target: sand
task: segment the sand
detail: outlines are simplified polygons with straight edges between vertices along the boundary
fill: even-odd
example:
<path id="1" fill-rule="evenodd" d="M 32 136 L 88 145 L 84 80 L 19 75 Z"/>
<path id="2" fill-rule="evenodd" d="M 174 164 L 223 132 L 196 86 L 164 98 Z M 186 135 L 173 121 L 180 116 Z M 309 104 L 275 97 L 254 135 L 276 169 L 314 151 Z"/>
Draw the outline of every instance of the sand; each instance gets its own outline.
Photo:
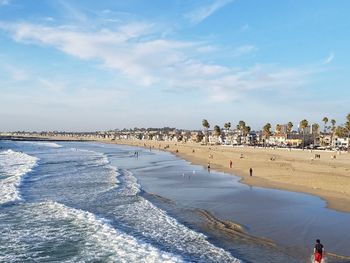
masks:
<path id="1" fill-rule="evenodd" d="M 118 140 L 113 143 L 121 144 L 134 145 L 144 147 L 152 147 L 152 149 L 165 150 L 171 152 L 192 163 L 207 166 L 209 161 L 212 170 L 220 171 L 236 175 L 241 177 L 241 182 L 249 185 L 286 190 L 296 192 L 300 192 L 315 195 L 320 197 L 326 201 L 329 208 L 340 211 L 350 212 L 350 154 L 342 152 L 341 154 L 333 152 L 320 151 L 279 149 L 246 147 L 219 146 L 208 146 L 192 143 L 182 143 L 155 141 L 144 141 Z M 253 168 L 253 176 L 249 176 L 249 169 Z M 320 154 L 320 159 L 315 159 L 315 154 Z M 228 167 L 232 159 L 232 168 Z M 336 158 L 332 158 L 335 154 Z"/>
<path id="2" fill-rule="evenodd" d="M 296 149 L 291 150 L 285 149 L 221 146 L 223 145 L 210 146 L 208 145 L 201 145 L 197 143 L 179 143 L 164 141 L 155 141 L 145 140 L 141 141 L 129 140 L 97 140 L 106 143 L 112 143 L 138 146 L 161 150 L 169 151 L 194 164 L 198 164 L 207 167 L 208 162 L 210 162 L 211 169 L 236 175 L 241 177 L 241 182 L 248 185 L 285 190 L 310 194 L 317 196 L 326 201 L 327 207 L 338 211 L 346 212 L 350 212 L 350 154 L 345 152 L 339 153 L 328 151 L 315 151 Z M 40 139 L 53 140 L 67 140 L 66 137 L 40 137 Z M 249 169 L 253 168 L 253 176 L 249 177 Z M 315 154 L 320 154 L 320 159 L 315 159 Z M 70 138 L 68 140 L 75 141 L 80 138 Z M 230 160 L 232 160 L 232 168 L 229 167 Z M 336 155 L 336 159 L 331 157 Z M 90 141 L 97 141 L 92 139 Z"/>

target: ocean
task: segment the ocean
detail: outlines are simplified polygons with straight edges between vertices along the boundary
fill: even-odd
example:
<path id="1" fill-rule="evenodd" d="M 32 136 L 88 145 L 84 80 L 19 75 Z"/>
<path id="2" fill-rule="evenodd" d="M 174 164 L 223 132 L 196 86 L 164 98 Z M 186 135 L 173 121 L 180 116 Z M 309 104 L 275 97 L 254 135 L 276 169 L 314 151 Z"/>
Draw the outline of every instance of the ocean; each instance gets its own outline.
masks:
<path id="1" fill-rule="evenodd" d="M 0 141 L 0 262 L 223 262 L 309 262 L 309 254 L 319 226 L 321 239 L 327 239 L 326 247 L 339 254 L 350 256 L 347 250 L 350 245 L 350 214 L 337 212 L 325 208 L 323 200 L 307 195 L 249 187 L 239 183 L 236 177 L 213 171 L 209 173 L 201 167 L 190 164 L 166 152 L 111 144 L 79 142 L 22 142 Z M 243 230 L 234 233 L 229 222 L 237 222 Z M 349 262 L 338 258 L 330 258 L 328 262 Z M 329 245 L 337 239 L 339 244 Z M 285 232 L 286 224 L 290 228 Z M 305 245 L 310 241 L 310 248 Z M 328 227 L 335 225 L 333 230 Z"/>

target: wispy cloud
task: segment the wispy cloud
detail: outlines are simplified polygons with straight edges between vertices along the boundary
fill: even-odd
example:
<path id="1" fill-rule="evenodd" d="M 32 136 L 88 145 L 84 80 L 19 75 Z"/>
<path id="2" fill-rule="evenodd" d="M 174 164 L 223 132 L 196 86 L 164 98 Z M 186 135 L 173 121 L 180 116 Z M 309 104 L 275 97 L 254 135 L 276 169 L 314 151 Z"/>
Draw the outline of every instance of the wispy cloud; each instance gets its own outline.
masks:
<path id="1" fill-rule="evenodd" d="M 210 16 L 215 12 L 226 5 L 234 1 L 235 0 L 214 0 L 211 4 L 203 6 L 200 7 L 186 14 L 185 13 L 185 18 L 186 18 L 193 24 L 197 24 L 201 22 Z"/>
<path id="2" fill-rule="evenodd" d="M 334 60 L 335 56 L 335 55 L 332 51 L 327 58 L 323 61 L 323 64 L 328 64 L 330 63 Z"/>
<path id="3" fill-rule="evenodd" d="M 79 22 L 87 22 L 88 20 L 88 18 L 85 13 L 81 12 L 81 10 L 75 7 L 72 3 L 72 1 L 61 0 L 58 2 L 63 10 L 65 15 L 71 19 L 72 19 Z"/>
<path id="4" fill-rule="evenodd" d="M 8 31 L 17 42 L 45 45 L 50 46 L 79 59 L 100 62 L 104 67 L 115 70 L 122 77 L 126 77 L 133 85 L 158 87 L 164 90 L 171 90 L 177 92 L 196 91 L 204 94 L 213 101 L 230 101 L 238 98 L 247 93 L 258 90 L 269 90 L 273 89 L 279 92 L 283 89 L 294 88 L 303 86 L 314 72 L 304 67 L 294 68 L 286 68 L 278 66 L 264 65 L 256 65 L 246 68 L 233 68 L 215 63 L 201 61 L 194 58 L 195 54 L 207 49 L 214 52 L 215 48 L 205 43 L 173 40 L 156 37 L 157 33 L 153 31 L 152 24 L 138 23 L 121 25 L 113 31 L 104 28 L 90 33 L 75 27 L 60 26 L 62 27 L 47 26 L 25 23 L 17 24 L 2 24 L 0 27 Z M 258 50 L 254 45 L 243 45 L 233 50 L 233 56 L 241 56 Z M 50 87 L 46 82 L 40 81 L 44 85 Z"/>
<path id="5" fill-rule="evenodd" d="M 242 32 L 246 32 L 250 30 L 250 26 L 248 24 L 246 24 L 244 25 L 240 28 L 241 33 Z"/>
<path id="6" fill-rule="evenodd" d="M 0 0 L 0 5 L 8 5 L 10 2 L 10 0 Z"/>
<path id="7" fill-rule="evenodd" d="M 237 47 L 237 48 L 233 50 L 233 54 L 231 55 L 236 56 L 240 56 L 252 53 L 257 51 L 259 49 L 254 45 L 242 45 L 244 46 Z"/>
<path id="8" fill-rule="evenodd" d="M 28 72 L 27 74 L 25 70 L 20 69 L 17 67 L 8 63 L 2 63 L 4 64 L 0 65 L 0 69 L 5 72 L 9 81 L 13 82 L 17 82 L 26 80 L 28 77 Z"/>

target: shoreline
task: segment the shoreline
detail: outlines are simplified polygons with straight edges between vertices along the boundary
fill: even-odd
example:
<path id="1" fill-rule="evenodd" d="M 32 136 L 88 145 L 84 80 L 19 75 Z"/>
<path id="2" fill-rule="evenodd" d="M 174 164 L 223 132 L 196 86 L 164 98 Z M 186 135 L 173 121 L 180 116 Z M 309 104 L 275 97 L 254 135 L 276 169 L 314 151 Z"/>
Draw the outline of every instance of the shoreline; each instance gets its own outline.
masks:
<path id="1" fill-rule="evenodd" d="M 13 140 L 31 140 L 36 139 L 42 141 L 85 141 L 127 145 L 153 149 L 158 150 L 167 151 L 193 164 L 202 166 L 206 168 L 209 161 L 211 169 L 240 177 L 239 181 L 246 185 L 301 193 L 308 194 L 319 197 L 326 202 L 326 207 L 340 212 L 350 213 L 350 153 L 344 153 L 337 155 L 333 152 L 329 151 L 315 151 L 294 149 L 290 151 L 286 149 L 262 148 L 246 147 L 240 146 L 236 147 L 219 145 L 201 145 L 197 143 L 191 143 L 145 140 L 140 141 L 130 140 L 84 140 L 77 138 L 70 139 L 57 137 L 52 138 L 48 137 L 40 137 L 36 138 L 20 137 Z M 315 152 L 321 155 L 321 159 L 314 159 Z M 253 176 L 249 177 L 249 168 L 253 167 Z M 232 168 L 229 167 L 229 160 L 233 160 L 233 164 Z M 331 158 L 335 155 L 336 159 Z"/>
<path id="2" fill-rule="evenodd" d="M 240 182 L 247 185 L 266 188 L 296 192 L 317 196 L 326 202 L 326 207 L 341 212 L 350 212 L 350 154 L 344 153 L 339 156 L 335 160 L 330 158 L 335 152 L 324 152 L 322 155 L 324 160 L 310 160 L 315 152 L 297 150 L 289 151 L 282 149 L 271 149 L 243 147 L 211 146 L 206 146 L 190 143 L 179 143 L 159 141 L 131 141 L 127 140 L 109 141 L 99 140 L 98 142 L 110 143 L 142 147 L 171 152 L 181 158 L 193 164 L 207 167 L 208 162 L 210 162 L 211 169 L 240 177 Z M 249 177 L 249 167 L 253 167 L 253 176 Z M 233 167 L 229 169 L 229 160 L 233 160 Z M 275 161 L 271 161 L 269 156 L 274 157 Z M 244 157 L 241 160 L 240 156 L 242 153 Z M 208 158 L 210 153 L 213 158 Z"/>
<path id="3" fill-rule="evenodd" d="M 205 154 L 209 152 L 215 157 L 211 159 L 212 169 L 234 175 L 239 177 L 241 182 L 248 185 L 255 185 L 261 187 L 285 190 L 281 187 L 270 187 L 267 181 L 267 186 L 264 185 L 267 179 L 256 176 L 256 173 L 251 179 L 247 173 L 245 176 L 248 180 L 244 181 L 244 177 L 237 174 L 234 169 L 230 169 L 226 167 L 219 168 L 223 164 L 216 160 L 220 160 L 217 155 L 229 153 L 231 158 L 233 153 L 234 155 L 232 159 L 236 162 L 236 158 L 239 158 L 240 152 L 243 152 L 245 156 L 243 159 L 249 159 L 249 150 L 255 152 L 261 150 L 270 152 L 275 150 L 269 149 L 251 149 L 242 147 L 210 146 L 203 146 L 195 144 L 172 143 L 153 141 L 121 141 L 99 140 L 86 140 L 90 142 L 128 145 L 142 147 L 147 149 L 151 147 L 151 150 L 167 151 L 189 162 L 206 167 L 206 163 L 202 160 L 209 157 Z M 207 227 L 214 230 L 220 234 L 224 234 L 228 236 L 235 237 L 260 245 L 266 246 L 270 249 L 283 249 L 279 246 L 274 241 L 256 236 L 249 235 L 242 227 L 242 226 L 232 221 L 224 220 L 216 217 L 208 211 L 200 209 L 197 209 L 198 216 L 202 218 L 206 223 Z M 349 257 L 327 252 L 327 256 L 340 260 L 349 260 Z M 54 140 L 47 138 L 47 141 L 75 141 L 80 142 L 80 140 Z M 300 154 L 297 150 L 294 154 Z M 169 145 L 166 150 L 163 148 Z M 296 191 L 290 190 L 294 192 L 302 192 L 300 191 Z M 193 148 L 196 152 L 192 152 Z M 225 163 L 226 160 L 221 160 Z"/>

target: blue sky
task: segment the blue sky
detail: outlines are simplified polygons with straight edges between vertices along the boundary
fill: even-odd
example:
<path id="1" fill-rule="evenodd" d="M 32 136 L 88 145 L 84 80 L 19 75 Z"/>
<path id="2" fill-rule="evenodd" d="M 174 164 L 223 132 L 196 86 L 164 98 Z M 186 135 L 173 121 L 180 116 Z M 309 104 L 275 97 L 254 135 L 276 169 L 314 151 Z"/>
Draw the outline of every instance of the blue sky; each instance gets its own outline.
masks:
<path id="1" fill-rule="evenodd" d="M 236 123 L 242 119 L 254 129 L 260 129 L 266 121 L 273 124 L 291 121 L 297 124 L 303 117 L 312 122 L 320 122 L 323 116 L 336 119 L 339 125 L 344 122 L 346 114 L 350 112 L 350 52 L 350 19 L 348 15 L 350 1 L 344 0 L 329 1 L 323 0 L 296 1 L 262 0 L 119 0 L 90 1 L 82 0 L 0 0 L 0 130 L 54 130 L 89 131 L 121 128 L 170 126 L 181 128 L 201 128 L 201 119 L 207 118 L 212 126 L 226 122 Z"/>

